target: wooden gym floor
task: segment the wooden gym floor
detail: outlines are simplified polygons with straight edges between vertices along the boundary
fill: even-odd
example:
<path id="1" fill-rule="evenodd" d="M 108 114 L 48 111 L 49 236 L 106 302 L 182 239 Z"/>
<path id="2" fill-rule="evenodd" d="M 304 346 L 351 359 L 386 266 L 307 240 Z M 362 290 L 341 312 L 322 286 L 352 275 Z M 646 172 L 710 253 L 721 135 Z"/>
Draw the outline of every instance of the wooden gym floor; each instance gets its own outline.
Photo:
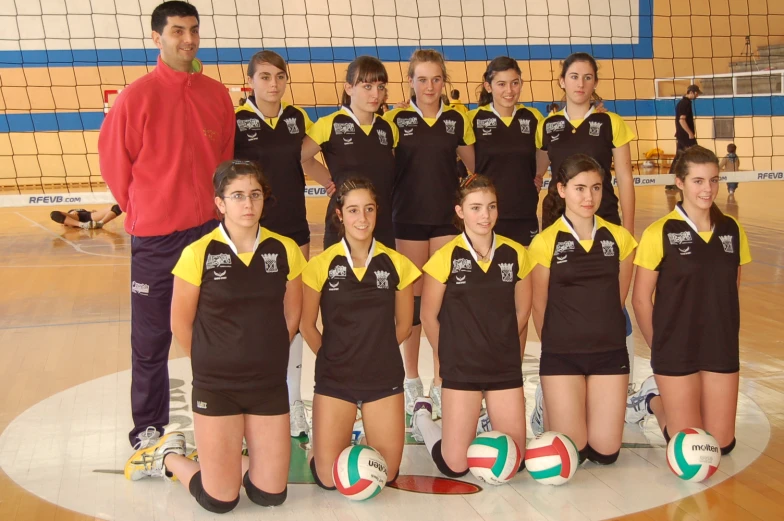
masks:
<path id="1" fill-rule="evenodd" d="M 0 209 L 0 289 L 0 432 L 31 406 L 77 385 L 130 369 L 129 240 L 120 219 L 97 231 L 67 230 L 49 220 L 50 207 Z M 678 501 L 621 518 L 632 520 L 763 520 L 784 519 L 784 360 L 781 312 L 784 307 L 784 214 L 781 210 L 784 183 L 742 183 L 735 201 L 728 201 L 724 186 L 717 201 L 723 210 L 739 218 L 748 233 L 754 262 L 743 270 L 741 293 L 741 392 L 759 406 L 770 424 L 770 438 L 764 451 L 748 467 L 716 485 Z M 153 519 L 151 515 L 118 512 L 88 516 L 47 502 L 13 482 L 0 468 L 0 521 L 37 521 L 103 519 Z M 666 196 L 662 187 L 637 188 L 637 238 L 646 226 L 670 210 L 675 198 Z M 309 218 L 312 223 L 314 252 L 319 252 L 325 199 L 309 199 Z M 31 465 L 61 465 L 42 456 L 49 453 L 44 447 L 26 455 Z M 253 510 L 253 518 L 264 516 L 306 519 L 314 515 L 287 516 L 284 510 L 269 513 Z M 335 510 L 330 518 L 363 518 L 361 510 Z M 124 438 L 131 419 L 122 417 L 114 432 Z M 637 333 L 637 355 L 647 359 L 649 351 Z M 127 445 L 114 459 L 121 464 L 131 454 Z M 640 475 L 637 494 L 646 495 L 646 478 Z M 519 511 L 503 519 L 532 518 Z M 679 487 L 678 479 L 669 475 L 666 484 Z M 402 507 L 408 519 L 416 517 L 416 511 Z M 127 400 L 127 388 L 117 390 L 117 395 Z M 462 518 L 443 511 L 443 516 L 454 520 Z M 187 513 L 186 519 L 200 519 L 199 514 Z M 181 352 L 172 351 L 172 359 L 183 357 Z M 181 519 L 172 513 L 164 518 Z M 559 519 L 557 514 L 540 518 Z"/>

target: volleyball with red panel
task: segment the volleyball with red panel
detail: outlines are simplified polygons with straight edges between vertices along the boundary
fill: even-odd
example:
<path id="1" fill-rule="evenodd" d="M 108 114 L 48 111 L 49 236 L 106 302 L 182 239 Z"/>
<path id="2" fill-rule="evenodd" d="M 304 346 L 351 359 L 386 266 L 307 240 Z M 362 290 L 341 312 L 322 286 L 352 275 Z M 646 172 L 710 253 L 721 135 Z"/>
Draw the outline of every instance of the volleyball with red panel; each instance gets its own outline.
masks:
<path id="1" fill-rule="evenodd" d="M 469 446 L 467 454 L 469 469 L 476 478 L 489 484 L 496 485 L 504 484 L 514 477 L 522 463 L 522 455 L 520 449 L 511 437 L 498 431 L 490 431 L 479 435 Z"/>
<path id="2" fill-rule="evenodd" d="M 579 463 L 579 454 L 575 445 L 569 437 L 563 434 L 555 432 L 544 432 L 529 442 L 525 456 L 526 468 L 531 476 L 539 483 L 551 485 L 561 485 L 568 482 L 574 475 Z"/>
<path id="3" fill-rule="evenodd" d="M 378 494 L 385 486 L 387 479 L 387 465 L 382 455 L 371 447 L 364 445 L 355 445 L 345 448 L 334 462 L 332 472 L 334 484 L 340 493 L 351 500 L 360 501 L 370 499 Z"/>

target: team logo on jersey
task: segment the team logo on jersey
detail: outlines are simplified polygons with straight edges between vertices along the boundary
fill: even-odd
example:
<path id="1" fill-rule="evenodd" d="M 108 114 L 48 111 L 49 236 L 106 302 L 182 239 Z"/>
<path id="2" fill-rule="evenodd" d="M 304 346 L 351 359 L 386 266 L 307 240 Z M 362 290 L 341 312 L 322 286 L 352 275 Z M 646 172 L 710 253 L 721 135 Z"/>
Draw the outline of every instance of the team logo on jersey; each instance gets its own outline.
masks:
<path id="1" fill-rule="evenodd" d="M 676 246 L 683 244 L 691 244 L 693 240 L 692 237 L 691 231 L 685 231 L 678 233 L 669 233 L 667 234 L 669 241 L 671 245 Z"/>
<path id="2" fill-rule="evenodd" d="M 554 255 L 557 256 L 561 255 L 567 252 L 573 252 L 575 249 L 575 242 L 572 240 L 563 241 L 559 242 L 555 245 L 554 251 Z"/>
<path id="3" fill-rule="evenodd" d="M 513 282 L 513 269 L 514 263 L 498 263 L 501 270 L 502 282 Z"/>
<path id="4" fill-rule="evenodd" d="M 479 129 L 486 129 L 497 128 L 497 118 L 494 117 L 486 119 L 476 120 L 478 130 Z"/>
<path id="5" fill-rule="evenodd" d="M 213 272 L 214 278 L 214 280 L 226 280 L 227 278 L 227 270 L 225 270 L 221 272 L 218 272 L 217 270 Z"/>
<path id="6" fill-rule="evenodd" d="M 548 122 L 545 126 L 545 130 L 546 134 L 549 134 L 565 130 L 565 126 L 566 122 L 563 120 L 558 121 Z"/>
<path id="7" fill-rule="evenodd" d="M 344 145 L 353 145 L 353 138 L 345 138 L 344 136 L 343 141 Z"/>
<path id="8" fill-rule="evenodd" d="M 518 119 L 521 129 L 521 133 L 526 134 L 530 134 L 531 130 L 530 126 L 531 120 L 529 119 Z"/>
<path id="9" fill-rule="evenodd" d="M 732 235 L 725 235 L 721 236 L 718 236 L 726 253 L 734 253 L 733 243 L 733 239 Z"/>
<path id="10" fill-rule="evenodd" d="M 401 129 L 405 129 L 408 127 L 416 127 L 418 124 L 418 117 L 410 117 L 408 118 L 398 118 L 396 121 L 397 126 Z"/>
<path id="11" fill-rule="evenodd" d="M 388 144 L 387 134 L 384 130 L 378 129 L 377 128 L 377 132 L 379 139 L 379 141 L 382 146 L 387 146 Z"/>
<path id="12" fill-rule="evenodd" d="M 148 284 L 141 283 L 135 282 L 137 281 L 132 281 L 132 292 L 140 295 L 147 296 L 149 295 L 149 289 L 150 289 Z"/>
<path id="13" fill-rule="evenodd" d="M 197 400 L 196 407 L 200 409 L 207 409 L 207 402 Z"/>
<path id="14" fill-rule="evenodd" d="M 277 260 L 278 254 L 276 253 L 262 253 L 262 257 L 265 263 L 265 269 L 266 273 L 274 273 L 278 272 Z"/>
<path id="15" fill-rule="evenodd" d="M 377 289 L 389 289 L 388 278 L 390 274 L 389 272 L 381 270 L 374 272 L 376 277 Z"/>
<path id="16" fill-rule="evenodd" d="M 242 133 L 246 131 L 260 128 L 260 124 L 259 120 L 254 118 L 255 119 L 241 119 L 237 120 L 237 124 L 238 128 Z"/>
<path id="17" fill-rule="evenodd" d="M 444 123 L 445 123 L 446 131 L 449 134 L 455 134 L 456 125 L 456 121 L 452 120 L 445 120 Z"/>
<path id="18" fill-rule="evenodd" d="M 457 285 L 461 285 L 466 284 L 466 275 L 456 275 L 455 277 L 456 283 Z"/>
<path id="19" fill-rule="evenodd" d="M 605 257 L 611 257 L 615 256 L 614 246 L 615 242 L 608 240 L 601 240 L 601 244 L 603 251 Z"/>
<path id="20" fill-rule="evenodd" d="M 328 275 L 330 279 L 345 279 L 347 275 L 347 268 L 342 265 L 337 265 L 328 271 Z"/>
<path id="21" fill-rule="evenodd" d="M 213 255 L 209 254 L 207 256 L 205 266 L 205 270 L 223 267 L 224 266 L 231 266 L 231 258 L 229 254 L 222 253 L 222 254 Z"/>
<path id="22" fill-rule="evenodd" d="M 353 134 L 355 133 L 355 125 L 353 122 L 343 123 L 338 123 L 333 123 L 333 128 L 336 135 Z"/>
<path id="23" fill-rule="evenodd" d="M 590 121 L 589 124 L 590 128 L 589 129 L 589 134 L 590 136 L 599 137 L 602 124 L 604 124 L 602 122 L 592 121 Z"/>
<path id="24" fill-rule="evenodd" d="M 682 256 L 689 255 L 691 254 L 690 248 L 691 247 L 687 246 L 684 248 L 678 248 L 679 251 Z"/>
<path id="25" fill-rule="evenodd" d="M 472 272 L 472 264 L 470 260 L 466 259 L 459 258 L 452 261 L 452 274 L 463 272 Z"/>
<path id="26" fill-rule="evenodd" d="M 328 282 L 329 287 L 329 291 L 338 291 L 340 282 L 338 281 L 336 282 Z"/>
<path id="27" fill-rule="evenodd" d="M 258 140 L 258 135 L 255 131 L 253 134 L 246 134 L 247 140 L 249 142 Z"/>
<path id="28" fill-rule="evenodd" d="M 299 127 L 298 129 L 296 118 L 290 118 L 286 119 L 283 120 L 286 124 L 291 135 L 292 134 L 298 134 L 299 132 Z"/>

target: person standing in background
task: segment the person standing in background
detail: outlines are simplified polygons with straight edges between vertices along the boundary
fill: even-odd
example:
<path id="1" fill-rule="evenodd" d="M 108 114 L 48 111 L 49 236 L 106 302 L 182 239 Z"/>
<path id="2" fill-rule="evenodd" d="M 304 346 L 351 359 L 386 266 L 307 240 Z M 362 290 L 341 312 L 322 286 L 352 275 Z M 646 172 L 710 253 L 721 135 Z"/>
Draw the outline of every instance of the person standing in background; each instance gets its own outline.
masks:
<path id="1" fill-rule="evenodd" d="M 697 144 L 695 130 L 693 107 L 692 102 L 702 93 L 700 88 L 696 85 L 692 84 L 687 89 L 686 93 L 676 106 L 675 125 L 676 128 L 675 135 L 677 143 L 676 154 L 671 164 L 669 173 L 673 175 L 676 162 L 685 150 Z M 676 185 L 667 185 L 664 190 L 676 190 Z"/>

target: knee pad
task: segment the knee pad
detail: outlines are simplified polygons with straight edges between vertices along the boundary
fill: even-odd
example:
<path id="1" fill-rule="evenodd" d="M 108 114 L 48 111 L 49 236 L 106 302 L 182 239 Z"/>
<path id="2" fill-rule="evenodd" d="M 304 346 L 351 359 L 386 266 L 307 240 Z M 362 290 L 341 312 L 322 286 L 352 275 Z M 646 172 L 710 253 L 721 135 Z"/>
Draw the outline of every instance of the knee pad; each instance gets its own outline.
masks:
<path id="1" fill-rule="evenodd" d="M 65 214 L 59 211 L 52 211 L 50 214 L 50 218 L 55 222 L 61 224 L 63 224 L 65 220 Z"/>
<path id="2" fill-rule="evenodd" d="M 518 469 L 518 473 L 519 473 L 526 469 L 525 462 L 525 460 L 523 459 Z"/>
<path id="3" fill-rule="evenodd" d="M 213 513 L 220 514 L 228 513 L 236 507 L 239 502 L 239 494 L 235 500 L 228 502 L 218 500 L 210 496 L 203 488 L 201 470 L 191 477 L 189 485 L 189 490 L 191 494 L 204 509 Z"/>
<path id="4" fill-rule="evenodd" d="M 665 426 L 662 431 L 664 437 L 666 442 L 669 443 L 671 439 L 666 426 Z"/>
<path id="5" fill-rule="evenodd" d="M 420 315 L 421 303 L 421 296 L 414 296 L 414 311 L 412 327 L 413 326 L 421 325 Z"/>
<path id="6" fill-rule="evenodd" d="M 249 474 L 247 470 L 243 478 L 243 485 L 245 488 L 247 497 L 255 504 L 266 507 L 277 506 L 283 504 L 287 497 L 287 487 L 280 493 L 269 493 L 262 490 L 255 486 L 250 479 Z"/>
<path id="7" fill-rule="evenodd" d="M 388 485 L 394 483 L 398 478 L 400 474 L 400 473 L 399 469 L 395 476 L 391 479 L 388 479 L 386 483 L 386 485 Z"/>
<path id="8" fill-rule="evenodd" d="M 116 216 L 120 216 L 123 213 L 119 206 L 119 205 L 116 204 L 112 206 L 111 210 Z"/>
<path id="9" fill-rule="evenodd" d="M 336 486 L 329 487 L 324 484 L 318 476 L 316 468 L 315 458 L 312 458 L 310 462 L 310 469 L 315 482 L 319 487 L 325 490 L 336 490 Z"/>
<path id="10" fill-rule="evenodd" d="M 469 468 L 461 472 L 455 472 L 449 467 L 443 458 L 441 451 L 441 439 L 433 446 L 431 455 L 436 466 L 441 473 L 450 478 L 457 478 L 465 476 L 469 472 Z"/>
<path id="11" fill-rule="evenodd" d="M 734 437 L 732 441 L 726 446 L 721 448 L 721 452 L 722 456 L 724 455 L 728 455 L 735 448 L 736 444 L 736 438 Z"/>
<path id="12" fill-rule="evenodd" d="M 620 451 L 619 450 L 612 454 L 603 454 L 599 453 L 588 444 L 586 446 L 580 453 L 583 459 L 587 459 L 597 464 L 604 465 L 609 465 L 614 463 L 617 461 Z"/>

